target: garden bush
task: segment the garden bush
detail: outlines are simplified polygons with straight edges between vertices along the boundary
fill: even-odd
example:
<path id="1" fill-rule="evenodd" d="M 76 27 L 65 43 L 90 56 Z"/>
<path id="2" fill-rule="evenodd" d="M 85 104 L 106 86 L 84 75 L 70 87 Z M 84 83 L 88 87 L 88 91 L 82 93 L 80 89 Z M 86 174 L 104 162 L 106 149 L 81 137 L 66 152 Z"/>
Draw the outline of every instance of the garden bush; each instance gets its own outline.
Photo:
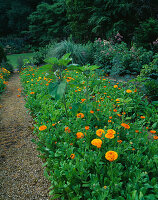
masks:
<path id="1" fill-rule="evenodd" d="M 90 63 L 94 62 L 93 61 L 93 45 L 92 43 L 82 44 L 77 44 L 72 41 L 68 40 L 69 41 L 65 40 L 59 43 L 55 43 L 51 46 L 50 47 L 48 51 L 47 57 L 54 57 L 61 58 L 64 54 L 69 53 L 71 53 L 72 61 L 72 62 L 77 64 L 82 65 Z"/>
<path id="2" fill-rule="evenodd" d="M 157 54 L 153 57 L 153 61 L 148 64 L 144 65 L 141 71 L 140 76 L 137 80 L 139 80 L 139 81 L 142 86 L 143 83 L 143 88 L 144 94 L 148 96 L 149 98 L 149 100 L 156 101 L 158 100 L 158 54 Z"/>
<path id="3" fill-rule="evenodd" d="M 7 60 L 4 50 L 2 46 L 0 46 L 0 65 L 2 61 L 6 61 Z"/>
<path id="4" fill-rule="evenodd" d="M 1 67 L 6 69 L 11 73 L 13 73 L 14 69 L 13 68 L 13 64 L 12 66 L 9 62 L 8 64 L 8 61 L 2 61 L 1 66 Z"/>
<path id="5" fill-rule="evenodd" d="M 5 90 L 7 83 L 8 78 L 9 80 L 10 72 L 9 71 L 2 67 L 0 67 L 0 94 Z"/>
<path id="6" fill-rule="evenodd" d="M 139 74 L 142 67 L 142 65 L 147 64 L 152 60 L 153 53 L 152 51 L 148 51 L 142 48 L 136 48 L 134 45 L 130 50 L 126 43 L 122 42 L 121 44 L 114 44 L 108 41 L 104 40 L 102 41 L 100 38 L 94 42 L 94 63 L 98 65 L 108 73 L 112 75 L 116 75 L 135 74 Z"/>
<path id="7" fill-rule="evenodd" d="M 130 200 L 141 199 L 149 200 L 158 198 L 157 179 L 157 170 L 158 160 L 157 153 L 158 147 L 157 142 L 158 136 L 152 126 L 158 120 L 155 107 L 149 104 L 148 99 L 143 99 L 134 84 L 126 83 L 113 82 L 104 77 L 100 77 L 94 70 L 98 66 L 88 66 L 78 67 L 71 65 L 66 68 L 61 65 L 57 66 L 61 69 L 62 66 L 62 73 L 55 72 L 57 82 L 51 81 L 55 79 L 50 77 L 49 71 L 43 73 L 43 69 L 36 69 L 32 67 L 28 67 L 21 72 L 21 80 L 26 98 L 26 106 L 34 116 L 34 134 L 37 134 L 38 140 L 34 141 L 38 146 L 39 151 L 45 167 L 44 174 L 52 183 L 50 194 L 54 200 L 55 198 L 75 200 L 81 199 L 90 200 L 101 200 L 105 199 L 110 200 L 114 199 L 118 200 L 122 200 L 126 199 Z M 61 64 L 61 60 L 54 58 L 46 61 L 59 63 Z M 49 65 L 44 66 L 49 68 Z"/>

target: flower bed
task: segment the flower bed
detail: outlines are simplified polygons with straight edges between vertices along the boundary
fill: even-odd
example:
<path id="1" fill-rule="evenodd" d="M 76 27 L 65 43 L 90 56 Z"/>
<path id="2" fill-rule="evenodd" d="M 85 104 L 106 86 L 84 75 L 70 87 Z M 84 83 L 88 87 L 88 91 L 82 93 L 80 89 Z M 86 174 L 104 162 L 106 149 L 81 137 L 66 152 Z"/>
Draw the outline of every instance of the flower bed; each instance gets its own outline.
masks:
<path id="1" fill-rule="evenodd" d="M 158 160 L 157 153 L 158 149 L 156 131 L 154 128 L 157 120 L 156 110 L 146 99 L 142 99 L 141 95 L 132 83 L 126 83 L 113 82 L 104 77 L 100 77 L 94 72 L 90 72 L 87 78 L 84 74 L 73 71 L 64 70 L 62 76 L 66 83 L 66 91 L 63 99 L 55 100 L 49 92 L 49 85 L 55 77 L 49 73 L 45 73 L 38 69 L 30 67 L 25 69 L 21 73 L 21 79 L 26 97 L 26 107 L 29 108 L 34 118 L 34 132 L 39 137 L 36 143 L 40 152 L 40 157 L 43 159 L 45 168 L 45 176 L 51 181 L 52 185 L 50 193 L 53 199 L 59 198 L 64 199 L 76 200 L 80 199 L 91 200 L 115 199 L 119 200 L 152 199 L 158 199 L 157 170 Z M 149 132 L 151 135 L 149 140 Z M 59 80 L 62 77 L 58 76 Z"/>
<path id="2" fill-rule="evenodd" d="M 0 94 L 4 91 L 6 86 L 8 82 L 7 81 L 10 75 L 10 72 L 4 68 L 0 68 Z"/>

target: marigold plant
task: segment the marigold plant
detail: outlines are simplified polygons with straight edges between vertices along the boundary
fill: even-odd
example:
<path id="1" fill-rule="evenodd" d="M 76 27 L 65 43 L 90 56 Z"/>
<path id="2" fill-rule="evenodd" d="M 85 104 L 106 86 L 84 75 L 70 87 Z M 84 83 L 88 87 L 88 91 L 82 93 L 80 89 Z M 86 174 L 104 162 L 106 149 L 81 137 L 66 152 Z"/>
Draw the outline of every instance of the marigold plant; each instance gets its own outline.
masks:
<path id="1" fill-rule="evenodd" d="M 97 147 L 97 148 L 101 148 L 102 142 L 102 140 L 100 139 L 93 139 L 91 142 L 91 144 Z"/>
<path id="2" fill-rule="evenodd" d="M 118 158 L 118 156 L 117 152 L 113 151 L 108 151 L 107 153 L 106 151 L 105 158 L 111 162 L 112 162 Z"/>
<path id="3" fill-rule="evenodd" d="M 96 135 L 100 137 L 102 137 L 102 133 L 103 134 L 106 132 L 102 129 L 98 129 L 96 132 Z"/>

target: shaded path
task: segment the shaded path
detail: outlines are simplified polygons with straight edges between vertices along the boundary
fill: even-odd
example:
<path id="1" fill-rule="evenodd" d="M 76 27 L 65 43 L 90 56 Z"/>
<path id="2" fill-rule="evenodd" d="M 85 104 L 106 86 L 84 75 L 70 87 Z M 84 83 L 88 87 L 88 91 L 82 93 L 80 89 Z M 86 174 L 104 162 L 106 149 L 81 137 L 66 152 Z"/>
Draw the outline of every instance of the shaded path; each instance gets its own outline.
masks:
<path id="1" fill-rule="evenodd" d="M 0 121 L 0 200 L 48 200 L 48 191 L 49 185 L 48 181 L 44 178 L 42 164 L 41 160 L 36 156 L 39 154 L 34 143 L 31 142 L 34 136 L 32 134 L 32 119 L 24 106 L 25 102 L 23 97 L 17 97 L 18 92 L 18 88 L 21 87 L 18 74 L 14 74 L 10 80 L 8 84 L 7 90 L 2 96 L 0 104 L 0 114 L 1 112 Z"/>

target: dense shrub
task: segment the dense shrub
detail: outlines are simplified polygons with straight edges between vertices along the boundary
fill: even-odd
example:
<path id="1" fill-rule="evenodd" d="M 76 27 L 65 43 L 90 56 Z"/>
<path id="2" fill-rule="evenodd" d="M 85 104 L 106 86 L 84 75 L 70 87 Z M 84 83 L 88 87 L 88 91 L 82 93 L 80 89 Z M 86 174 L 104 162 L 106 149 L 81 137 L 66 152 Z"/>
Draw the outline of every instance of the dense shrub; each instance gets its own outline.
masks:
<path id="1" fill-rule="evenodd" d="M 0 46 L 0 64 L 2 61 L 6 61 L 7 60 L 4 50 L 2 46 Z"/>
<path id="2" fill-rule="evenodd" d="M 47 57 L 54 57 L 61 58 L 64 54 L 69 53 L 71 53 L 72 61 L 72 62 L 77 64 L 82 65 L 89 63 L 92 63 L 93 59 L 92 53 L 93 49 L 93 45 L 91 43 L 83 44 L 77 44 L 72 41 L 68 40 L 69 41 L 65 40 L 58 43 L 56 43 L 51 46 L 50 47 L 48 51 Z"/>
<path id="3" fill-rule="evenodd" d="M 49 72 L 45 73 L 37 69 L 30 67 L 21 72 L 21 79 L 26 97 L 27 102 L 26 106 L 35 117 L 34 133 L 38 134 L 38 140 L 35 141 L 41 154 L 40 156 L 45 162 L 45 174 L 52 184 L 50 193 L 53 199 L 59 198 L 62 200 L 68 199 L 69 200 L 101 200 L 105 199 L 110 200 L 115 199 L 120 200 L 129 199 L 127 200 L 144 199 L 149 200 L 158 198 L 157 191 L 157 142 L 158 136 L 155 136 L 156 131 L 151 129 L 151 123 L 157 121 L 156 110 L 147 100 L 142 98 L 133 84 L 129 83 L 127 85 L 117 82 L 113 82 L 90 71 L 85 67 L 80 68 L 76 71 L 70 71 L 68 67 L 62 74 L 55 73 L 59 82 L 63 76 L 62 82 L 65 88 L 66 83 L 65 99 L 61 99 L 55 100 L 52 94 L 60 94 L 64 89 L 60 86 L 59 90 L 56 90 L 57 83 L 51 83 L 52 78 L 48 78 Z M 152 135 L 152 139 L 148 140 L 148 130 Z M 112 157 L 107 156 L 110 150 Z M 66 116 L 65 107 L 67 108 L 67 114 Z M 62 104 L 65 101 L 67 105 Z"/>
<path id="4" fill-rule="evenodd" d="M 0 94 L 4 91 L 6 87 L 7 81 L 9 79 L 10 73 L 9 71 L 2 67 L 0 67 Z"/>
<path id="5" fill-rule="evenodd" d="M 37 50 L 34 52 L 33 61 L 34 64 L 36 65 L 40 65 L 44 63 L 44 59 L 45 59 L 48 52 L 48 47 L 50 46 L 45 46 L 47 47 L 41 47 Z"/>
<path id="6" fill-rule="evenodd" d="M 127 44 L 123 42 L 120 44 L 112 44 L 111 42 L 104 40 L 103 41 L 99 38 L 94 44 L 94 63 L 100 66 L 108 73 L 112 75 L 116 75 L 135 74 L 139 74 L 143 64 L 148 64 L 152 59 L 153 53 L 152 51 L 148 51 L 142 48 L 137 48 L 133 46 L 130 50 L 127 45 Z"/>
<path id="7" fill-rule="evenodd" d="M 12 66 L 9 62 L 8 64 L 8 61 L 4 62 L 5 61 L 2 61 L 1 66 L 2 67 L 6 69 L 11 73 L 13 73 L 14 69 L 13 68 L 13 64 Z"/>
<path id="8" fill-rule="evenodd" d="M 140 84 L 144 83 L 144 92 L 149 98 L 149 99 L 154 101 L 158 100 L 158 54 L 157 54 L 152 58 L 154 58 L 152 62 L 151 61 L 148 65 L 144 65 L 141 71 L 140 76 L 141 78 L 145 78 L 145 80 L 140 79 Z"/>
<path id="9" fill-rule="evenodd" d="M 158 20 L 153 18 L 149 18 L 148 20 L 141 22 L 140 23 L 139 27 L 136 27 L 133 41 L 137 43 L 137 45 L 141 46 L 145 46 L 144 47 L 149 49 L 150 48 L 153 46 L 153 42 L 157 39 L 158 35 Z"/>

